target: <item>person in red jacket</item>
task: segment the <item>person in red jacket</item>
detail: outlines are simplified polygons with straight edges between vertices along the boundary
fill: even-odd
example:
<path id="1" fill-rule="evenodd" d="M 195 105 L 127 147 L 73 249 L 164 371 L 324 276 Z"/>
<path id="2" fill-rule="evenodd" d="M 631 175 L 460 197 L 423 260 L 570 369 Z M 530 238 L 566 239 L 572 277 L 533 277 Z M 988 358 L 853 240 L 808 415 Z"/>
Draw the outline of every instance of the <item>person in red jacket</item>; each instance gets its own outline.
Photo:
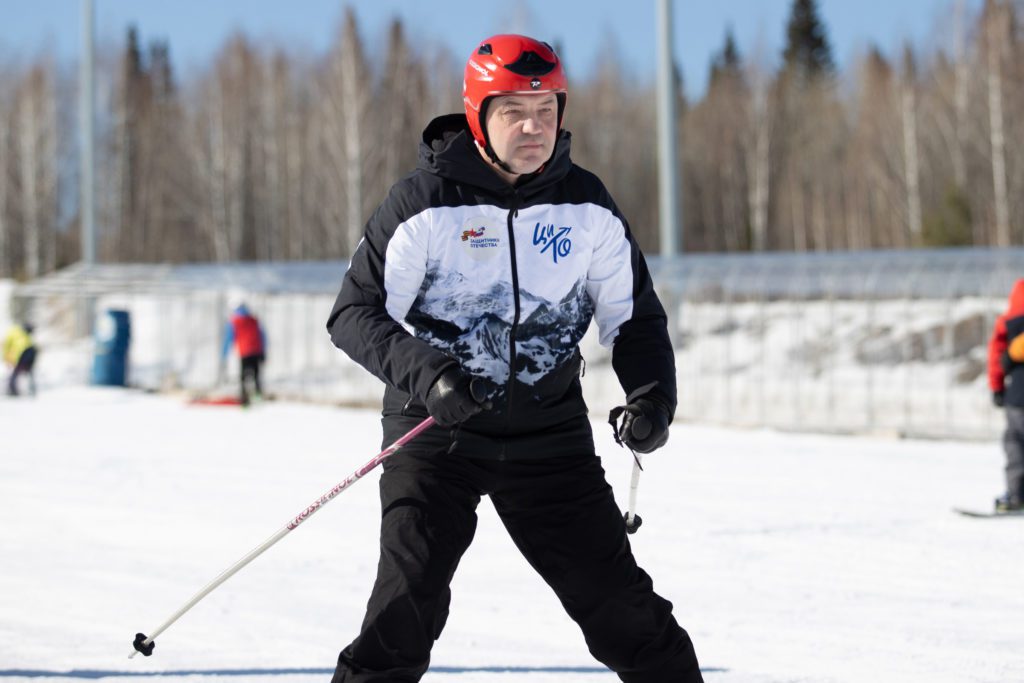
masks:
<path id="1" fill-rule="evenodd" d="M 235 347 L 241 362 L 240 383 L 240 398 L 242 405 L 249 405 L 250 399 L 247 384 L 250 379 L 254 390 L 254 396 L 258 399 L 262 397 L 260 374 L 261 364 L 265 361 L 266 345 L 265 334 L 257 318 L 251 313 L 243 302 L 235 308 L 226 326 L 224 345 L 222 349 L 222 361 L 226 358 L 232 347 Z"/>
<path id="2" fill-rule="evenodd" d="M 1007 423 L 1003 439 L 1006 458 L 1006 492 L 994 502 L 997 511 L 1021 510 L 1024 505 L 1024 279 L 1019 279 L 1013 286 L 1006 311 L 997 317 L 989 344 L 988 370 L 989 382 L 994 405 L 1005 409 Z"/>

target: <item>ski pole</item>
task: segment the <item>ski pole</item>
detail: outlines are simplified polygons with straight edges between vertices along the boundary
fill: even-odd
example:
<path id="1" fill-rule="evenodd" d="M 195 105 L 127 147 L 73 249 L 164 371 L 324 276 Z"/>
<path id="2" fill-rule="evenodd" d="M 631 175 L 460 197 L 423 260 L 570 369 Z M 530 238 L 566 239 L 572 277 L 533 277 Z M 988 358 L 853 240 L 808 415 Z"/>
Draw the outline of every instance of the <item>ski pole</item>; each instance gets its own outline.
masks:
<path id="1" fill-rule="evenodd" d="M 128 657 L 132 658 L 140 651 L 145 656 L 151 656 L 155 645 L 155 638 L 163 632 L 207 595 L 298 526 L 356 481 L 372 470 L 435 423 L 433 417 L 428 417 L 411 430 L 312 503 L 269 538 L 215 578 L 197 593 L 165 622 L 152 632 L 151 637 L 138 632 L 133 642 L 134 650 Z"/>
<path id="2" fill-rule="evenodd" d="M 642 470 L 641 455 L 634 453 L 634 461 L 632 469 L 628 509 L 624 516 L 626 525 L 627 534 L 634 534 L 642 524 L 642 518 L 636 514 L 637 504 L 637 492 L 640 476 Z"/>
<path id="3" fill-rule="evenodd" d="M 642 524 L 642 518 L 636 514 L 636 507 L 637 491 L 642 467 L 641 456 L 625 444 L 620 434 L 628 428 L 633 438 L 639 440 L 646 439 L 651 433 L 651 423 L 646 417 L 640 414 L 627 421 L 626 416 L 629 406 L 620 406 L 613 409 L 609 415 L 609 422 L 612 427 L 615 440 L 619 445 L 628 447 L 634 461 L 632 470 L 628 508 L 623 516 L 628 534 L 634 534 Z M 623 416 L 622 425 L 617 421 Z"/>

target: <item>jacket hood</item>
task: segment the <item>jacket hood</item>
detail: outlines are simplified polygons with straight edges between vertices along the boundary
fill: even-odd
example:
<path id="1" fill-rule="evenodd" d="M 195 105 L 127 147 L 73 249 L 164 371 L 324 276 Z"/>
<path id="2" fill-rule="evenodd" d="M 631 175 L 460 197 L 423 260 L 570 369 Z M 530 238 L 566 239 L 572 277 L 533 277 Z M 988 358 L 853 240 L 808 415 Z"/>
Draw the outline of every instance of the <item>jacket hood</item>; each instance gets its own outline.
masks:
<path id="1" fill-rule="evenodd" d="M 517 190 L 524 195 L 530 195 L 564 178 L 571 168 L 570 150 L 571 134 L 563 129 L 556 143 L 552 156 L 539 172 L 521 177 L 514 187 L 501 178 L 483 158 L 476 149 L 464 114 L 451 114 L 437 117 L 425 128 L 420 145 L 418 168 L 435 175 L 458 182 L 474 186 L 492 194 L 507 195 Z"/>
<path id="2" fill-rule="evenodd" d="M 1015 317 L 1024 315 L 1024 279 L 1018 279 L 1015 283 L 1012 289 L 1009 297 L 1008 306 L 1006 313 L 1007 317 Z"/>

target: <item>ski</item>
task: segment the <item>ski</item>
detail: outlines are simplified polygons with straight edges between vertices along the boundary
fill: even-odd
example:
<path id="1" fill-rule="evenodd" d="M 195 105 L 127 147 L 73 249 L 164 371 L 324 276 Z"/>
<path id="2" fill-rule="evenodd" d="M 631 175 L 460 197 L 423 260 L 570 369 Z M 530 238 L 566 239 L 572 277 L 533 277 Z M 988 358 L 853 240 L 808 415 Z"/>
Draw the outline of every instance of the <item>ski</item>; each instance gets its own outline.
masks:
<path id="1" fill-rule="evenodd" d="M 975 518 L 1017 517 L 1024 517 L 1024 510 L 996 511 L 984 511 L 958 508 L 954 508 L 954 512 L 964 516 Z"/>

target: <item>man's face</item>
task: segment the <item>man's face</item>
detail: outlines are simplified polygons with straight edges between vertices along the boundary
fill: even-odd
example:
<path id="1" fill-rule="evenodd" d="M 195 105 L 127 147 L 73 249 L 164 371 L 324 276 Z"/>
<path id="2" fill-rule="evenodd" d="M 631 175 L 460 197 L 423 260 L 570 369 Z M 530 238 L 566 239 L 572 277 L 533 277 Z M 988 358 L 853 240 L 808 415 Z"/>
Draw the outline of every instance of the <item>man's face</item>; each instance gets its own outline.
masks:
<path id="1" fill-rule="evenodd" d="M 497 156 L 511 168 L 514 176 L 536 172 L 551 156 L 555 145 L 558 123 L 558 104 L 555 94 L 528 94 L 495 97 L 488 106 L 485 123 L 490 143 Z"/>

